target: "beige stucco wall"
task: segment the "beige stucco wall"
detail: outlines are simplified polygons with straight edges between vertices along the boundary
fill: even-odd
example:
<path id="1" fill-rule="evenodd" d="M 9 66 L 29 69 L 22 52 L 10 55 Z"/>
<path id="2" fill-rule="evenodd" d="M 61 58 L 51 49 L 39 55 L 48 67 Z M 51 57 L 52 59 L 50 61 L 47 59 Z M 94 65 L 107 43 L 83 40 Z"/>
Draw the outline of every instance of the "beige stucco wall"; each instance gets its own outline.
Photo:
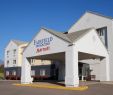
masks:
<path id="1" fill-rule="evenodd" d="M 18 65 L 21 66 L 22 62 L 22 60 L 23 52 L 25 48 L 28 44 L 22 44 L 24 45 L 20 45 L 18 48 L 18 52 L 17 50 L 18 54 L 17 53 L 18 57 L 18 61 L 17 59 L 18 62 Z"/>

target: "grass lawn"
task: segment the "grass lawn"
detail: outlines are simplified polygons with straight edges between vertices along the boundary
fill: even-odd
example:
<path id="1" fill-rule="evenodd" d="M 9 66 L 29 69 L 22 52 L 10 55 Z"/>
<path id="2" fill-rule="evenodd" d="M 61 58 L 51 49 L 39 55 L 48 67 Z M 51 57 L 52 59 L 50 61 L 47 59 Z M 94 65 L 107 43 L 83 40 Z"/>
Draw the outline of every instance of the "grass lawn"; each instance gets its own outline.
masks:
<path id="1" fill-rule="evenodd" d="M 0 73 L 0 80 L 3 79 L 4 79 L 4 74 L 2 73 Z"/>

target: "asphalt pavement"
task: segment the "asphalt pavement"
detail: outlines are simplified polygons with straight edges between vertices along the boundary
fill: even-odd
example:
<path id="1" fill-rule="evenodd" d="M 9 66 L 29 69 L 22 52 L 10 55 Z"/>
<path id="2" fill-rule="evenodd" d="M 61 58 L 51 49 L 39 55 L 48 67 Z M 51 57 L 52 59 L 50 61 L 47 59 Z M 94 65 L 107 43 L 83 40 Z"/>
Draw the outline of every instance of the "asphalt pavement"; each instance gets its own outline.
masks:
<path id="1" fill-rule="evenodd" d="M 11 85 L 15 83 L 20 83 L 17 81 L 0 81 L 0 95 L 113 95 L 113 84 L 111 83 L 98 83 L 100 82 L 94 83 L 95 82 L 91 83 L 93 82 L 88 83 L 88 88 L 89 86 L 88 90 L 82 91 L 78 91 L 62 90 L 55 89 L 39 88 L 26 87 L 22 87 Z"/>

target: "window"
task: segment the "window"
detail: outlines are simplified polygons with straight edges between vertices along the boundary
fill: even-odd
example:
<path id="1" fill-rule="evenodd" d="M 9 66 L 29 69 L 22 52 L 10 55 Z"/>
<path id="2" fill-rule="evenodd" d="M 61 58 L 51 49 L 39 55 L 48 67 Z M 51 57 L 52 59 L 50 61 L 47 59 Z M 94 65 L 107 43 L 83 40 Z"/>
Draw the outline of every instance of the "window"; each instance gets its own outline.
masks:
<path id="1" fill-rule="evenodd" d="M 40 72 L 40 76 L 45 76 L 45 69 L 41 69 Z"/>
<path id="2" fill-rule="evenodd" d="M 14 70 L 12 73 L 12 75 L 16 76 L 14 75 L 16 75 L 16 71 Z"/>
<path id="3" fill-rule="evenodd" d="M 9 57 L 9 51 L 7 51 L 7 57 Z"/>
<path id="4" fill-rule="evenodd" d="M 13 51 L 14 57 L 16 54 L 16 49 L 14 49 Z"/>
<path id="5" fill-rule="evenodd" d="M 9 64 L 9 59 L 7 62 L 7 67 Z"/>
<path id="6" fill-rule="evenodd" d="M 104 32 L 107 32 L 107 27 L 101 27 L 103 28 L 98 28 L 97 31 L 99 35 L 99 36 L 103 36 L 107 34 Z"/>
<path id="7" fill-rule="evenodd" d="M 31 70 L 31 76 L 35 76 L 35 70 Z"/>
<path id="8" fill-rule="evenodd" d="M 104 31 L 101 29 L 97 29 L 97 31 L 99 35 L 100 36 L 104 36 Z"/>
<path id="9" fill-rule="evenodd" d="M 101 27 L 103 28 L 99 28 L 98 27 L 97 32 L 99 35 L 101 39 L 105 45 L 107 47 L 108 47 L 108 43 L 107 34 L 107 27 Z"/>
<path id="10" fill-rule="evenodd" d="M 9 75 L 9 71 L 6 71 L 6 75 Z"/>
<path id="11" fill-rule="evenodd" d="M 9 55 L 9 51 L 7 51 L 7 55 Z"/>
<path id="12" fill-rule="evenodd" d="M 16 64 L 16 60 L 13 60 L 13 64 Z"/>

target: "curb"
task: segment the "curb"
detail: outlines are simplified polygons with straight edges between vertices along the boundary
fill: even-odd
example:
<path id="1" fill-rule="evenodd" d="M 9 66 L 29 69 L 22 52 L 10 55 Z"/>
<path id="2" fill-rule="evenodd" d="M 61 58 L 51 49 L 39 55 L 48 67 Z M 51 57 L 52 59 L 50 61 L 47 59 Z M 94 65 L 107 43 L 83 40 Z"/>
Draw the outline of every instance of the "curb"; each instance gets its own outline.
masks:
<path id="1" fill-rule="evenodd" d="M 88 86 L 84 86 L 76 87 L 72 87 L 58 86 L 47 85 L 41 84 L 42 85 L 38 84 L 14 84 L 12 85 L 19 86 L 29 87 L 38 88 L 45 88 L 54 89 L 67 90 L 72 90 L 83 91 L 88 89 Z"/>

